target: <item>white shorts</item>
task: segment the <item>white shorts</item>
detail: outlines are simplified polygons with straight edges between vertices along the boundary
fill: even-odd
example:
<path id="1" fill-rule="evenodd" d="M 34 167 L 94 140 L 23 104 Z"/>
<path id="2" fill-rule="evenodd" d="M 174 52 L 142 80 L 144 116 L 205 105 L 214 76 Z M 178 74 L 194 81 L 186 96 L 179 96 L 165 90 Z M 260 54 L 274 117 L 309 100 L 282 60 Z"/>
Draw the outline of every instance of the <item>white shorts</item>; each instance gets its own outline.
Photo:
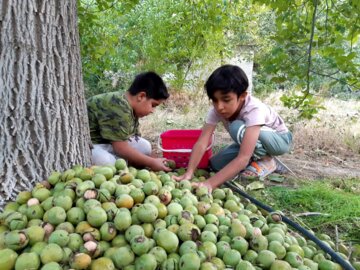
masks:
<path id="1" fill-rule="evenodd" d="M 95 165 L 101 165 L 99 166 L 108 165 L 112 165 L 115 163 L 116 159 L 121 158 L 121 156 L 116 155 L 111 144 L 95 144 L 93 149 L 92 150 L 92 164 Z M 146 155 L 151 155 L 152 148 L 150 142 L 143 138 L 137 136 L 135 140 L 135 137 L 131 137 L 128 141 L 129 145 L 133 148 L 142 153 Z"/>

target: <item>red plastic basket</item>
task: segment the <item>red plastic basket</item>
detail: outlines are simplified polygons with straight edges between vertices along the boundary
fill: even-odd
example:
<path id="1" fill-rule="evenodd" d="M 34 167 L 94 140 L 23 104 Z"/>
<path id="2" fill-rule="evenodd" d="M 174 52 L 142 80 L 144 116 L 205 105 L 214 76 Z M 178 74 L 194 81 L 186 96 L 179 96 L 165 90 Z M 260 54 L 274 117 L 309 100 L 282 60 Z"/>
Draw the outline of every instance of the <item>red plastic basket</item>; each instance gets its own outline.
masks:
<path id="1" fill-rule="evenodd" d="M 193 147 L 200 135 L 203 130 L 197 129 L 195 130 L 169 130 L 164 132 L 160 135 L 158 143 L 158 147 L 163 153 L 163 157 L 169 159 L 174 160 L 177 168 L 184 167 L 186 168 L 188 166 L 189 160 L 191 153 Z M 198 163 L 198 168 L 208 168 L 209 160 L 212 155 L 212 147 L 214 139 L 214 135 L 210 140 L 207 148 L 199 164 Z M 161 140 L 161 146 L 160 143 L 160 138 Z"/>

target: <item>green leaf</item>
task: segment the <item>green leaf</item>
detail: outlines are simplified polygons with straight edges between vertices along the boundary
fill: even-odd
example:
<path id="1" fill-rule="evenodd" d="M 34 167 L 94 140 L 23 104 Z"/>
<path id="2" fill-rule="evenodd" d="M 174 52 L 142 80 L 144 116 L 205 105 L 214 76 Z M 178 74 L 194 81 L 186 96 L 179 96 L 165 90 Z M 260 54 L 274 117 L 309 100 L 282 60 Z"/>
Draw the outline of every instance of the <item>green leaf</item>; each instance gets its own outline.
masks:
<path id="1" fill-rule="evenodd" d="M 264 189 L 265 187 L 264 183 L 258 181 L 254 181 L 256 182 L 253 182 L 249 184 L 246 186 L 246 190 L 253 191 L 251 190 L 255 190 Z"/>
<path id="2" fill-rule="evenodd" d="M 277 174 L 271 174 L 267 176 L 268 179 L 273 182 L 281 183 L 286 179 L 282 176 Z"/>

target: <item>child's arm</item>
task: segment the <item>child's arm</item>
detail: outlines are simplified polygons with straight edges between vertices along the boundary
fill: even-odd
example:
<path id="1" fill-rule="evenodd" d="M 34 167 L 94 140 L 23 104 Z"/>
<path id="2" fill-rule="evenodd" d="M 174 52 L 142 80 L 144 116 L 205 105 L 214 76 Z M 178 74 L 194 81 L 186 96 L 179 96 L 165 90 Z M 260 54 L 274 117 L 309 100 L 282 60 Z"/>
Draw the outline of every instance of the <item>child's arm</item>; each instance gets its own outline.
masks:
<path id="1" fill-rule="evenodd" d="M 250 159 L 253 154 L 257 141 L 259 137 L 260 131 L 261 126 L 253 126 L 246 128 L 245 134 L 241 144 L 240 149 L 238 156 L 225 166 L 224 168 L 204 182 L 195 184 L 198 186 L 206 186 L 210 190 L 214 189 L 222 184 L 226 181 L 234 177 L 248 165 Z"/>
<path id="2" fill-rule="evenodd" d="M 178 181 L 191 179 L 196 168 L 200 161 L 208 146 L 208 143 L 214 131 L 215 131 L 216 125 L 205 124 L 202 130 L 201 134 L 199 138 L 193 147 L 187 170 L 185 174 L 179 177 L 174 177 L 174 179 Z"/>
<path id="3" fill-rule="evenodd" d="M 112 142 L 112 145 L 115 153 L 127 160 L 128 160 L 130 164 L 134 164 L 135 165 L 148 167 L 155 171 L 161 171 L 159 170 L 167 171 L 171 171 L 171 169 L 165 165 L 166 158 L 154 158 L 146 155 L 138 151 L 129 145 L 127 141 L 114 141 L 116 142 Z"/>

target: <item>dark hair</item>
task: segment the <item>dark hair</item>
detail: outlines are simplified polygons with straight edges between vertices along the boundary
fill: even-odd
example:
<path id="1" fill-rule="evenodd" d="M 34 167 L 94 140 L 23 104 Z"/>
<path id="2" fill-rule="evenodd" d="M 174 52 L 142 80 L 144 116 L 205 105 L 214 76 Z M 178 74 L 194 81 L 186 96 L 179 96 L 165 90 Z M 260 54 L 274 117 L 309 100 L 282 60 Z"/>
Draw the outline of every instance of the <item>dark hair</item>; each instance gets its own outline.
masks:
<path id="1" fill-rule="evenodd" d="M 214 93 L 219 90 L 225 94 L 232 92 L 236 93 L 238 97 L 244 92 L 246 91 L 249 85 L 248 79 L 244 71 L 240 67 L 233 65 L 223 65 L 215 70 L 208 79 L 205 84 L 205 89 L 209 98 L 214 100 Z"/>
<path id="2" fill-rule="evenodd" d="M 135 78 L 133 82 L 128 90 L 129 93 L 134 96 L 135 95 L 142 91 L 146 93 L 147 98 L 155 99 L 156 100 L 160 100 L 167 99 L 169 96 L 166 85 L 165 84 L 159 75 L 154 72 L 150 71 L 151 72 L 146 72 L 138 74 Z"/>

